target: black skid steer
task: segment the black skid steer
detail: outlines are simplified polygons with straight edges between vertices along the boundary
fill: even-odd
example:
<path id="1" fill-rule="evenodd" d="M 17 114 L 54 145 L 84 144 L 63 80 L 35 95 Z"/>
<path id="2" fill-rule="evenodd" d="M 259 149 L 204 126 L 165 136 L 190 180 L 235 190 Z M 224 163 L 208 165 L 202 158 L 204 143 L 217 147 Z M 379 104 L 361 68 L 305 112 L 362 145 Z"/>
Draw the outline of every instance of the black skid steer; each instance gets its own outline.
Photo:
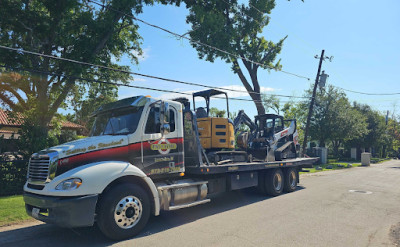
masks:
<path id="1" fill-rule="evenodd" d="M 255 116 L 255 123 L 241 110 L 234 121 L 234 126 L 237 137 L 237 143 L 240 149 L 245 150 L 251 155 L 251 159 L 255 161 L 279 161 L 291 158 L 296 158 L 296 152 L 298 148 L 298 134 L 296 128 L 296 120 L 284 120 L 282 116 L 274 114 L 266 114 Z M 247 131 L 241 131 L 239 127 L 243 124 L 249 127 Z"/>

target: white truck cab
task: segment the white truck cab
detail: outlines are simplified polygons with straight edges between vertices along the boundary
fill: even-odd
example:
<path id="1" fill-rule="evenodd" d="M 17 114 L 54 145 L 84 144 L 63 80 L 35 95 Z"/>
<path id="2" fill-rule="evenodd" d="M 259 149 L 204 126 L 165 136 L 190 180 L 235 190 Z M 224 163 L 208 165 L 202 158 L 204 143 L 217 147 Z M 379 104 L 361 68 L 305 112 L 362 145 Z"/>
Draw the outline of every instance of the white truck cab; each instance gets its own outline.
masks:
<path id="1" fill-rule="evenodd" d="M 184 173 L 183 134 L 182 104 L 172 101 L 161 101 L 149 97 L 137 96 L 103 106 L 94 114 L 96 118 L 90 137 L 74 141 L 46 149 L 32 155 L 29 165 L 27 181 L 24 187 L 24 198 L 28 214 L 39 220 L 67 227 L 76 227 L 93 225 L 100 201 L 115 188 L 126 191 L 120 184 L 124 184 L 134 181 L 134 184 L 142 189 L 143 197 L 147 197 L 145 201 L 137 195 L 125 195 L 130 202 L 122 211 L 135 209 L 137 214 L 128 215 L 128 227 L 121 226 L 127 229 L 134 224 L 139 223 L 141 217 L 146 218 L 149 214 L 158 215 L 160 210 L 160 202 L 159 193 L 154 181 L 158 180 L 178 178 Z M 143 208 L 143 203 L 148 204 L 148 209 Z M 118 219 L 114 223 L 119 224 Z"/>

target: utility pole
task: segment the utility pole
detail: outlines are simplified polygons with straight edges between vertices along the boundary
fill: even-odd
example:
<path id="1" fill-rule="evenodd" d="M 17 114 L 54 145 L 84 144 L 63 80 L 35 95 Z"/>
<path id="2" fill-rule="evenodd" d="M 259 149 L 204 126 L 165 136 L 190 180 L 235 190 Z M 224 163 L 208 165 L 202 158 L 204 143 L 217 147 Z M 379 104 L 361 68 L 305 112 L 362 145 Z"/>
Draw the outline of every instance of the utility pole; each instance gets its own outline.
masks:
<path id="1" fill-rule="evenodd" d="M 313 92 L 309 108 L 306 125 L 305 131 L 303 144 L 302 151 L 303 156 L 305 155 L 306 151 L 307 141 L 308 137 L 308 133 L 310 122 L 314 104 L 316 93 L 321 71 L 322 61 L 323 61 L 327 58 L 331 61 L 333 57 L 332 56 L 330 57 L 324 57 L 324 51 L 323 49 L 320 58 L 318 70 L 314 86 L 313 91 Z M 318 58 L 317 54 L 314 58 Z"/>

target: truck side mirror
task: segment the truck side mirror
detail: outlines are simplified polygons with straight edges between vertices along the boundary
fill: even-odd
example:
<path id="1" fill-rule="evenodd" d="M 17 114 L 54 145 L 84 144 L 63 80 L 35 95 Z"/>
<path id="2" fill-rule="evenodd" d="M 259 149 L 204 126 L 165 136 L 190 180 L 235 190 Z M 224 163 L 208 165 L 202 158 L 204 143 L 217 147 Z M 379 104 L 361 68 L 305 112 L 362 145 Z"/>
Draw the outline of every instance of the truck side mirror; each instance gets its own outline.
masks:
<path id="1" fill-rule="evenodd" d="M 163 101 L 162 100 L 160 107 L 160 132 L 163 136 L 169 133 L 170 131 L 170 124 L 169 126 L 170 117 L 169 104 Z"/>

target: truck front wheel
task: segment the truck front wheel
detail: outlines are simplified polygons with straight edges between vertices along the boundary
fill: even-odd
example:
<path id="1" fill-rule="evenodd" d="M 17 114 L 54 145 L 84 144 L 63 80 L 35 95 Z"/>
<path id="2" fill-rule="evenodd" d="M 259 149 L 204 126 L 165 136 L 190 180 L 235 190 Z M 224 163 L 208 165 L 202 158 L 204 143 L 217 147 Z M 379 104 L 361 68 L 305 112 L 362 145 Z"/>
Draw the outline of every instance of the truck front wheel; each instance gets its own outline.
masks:
<path id="1" fill-rule="evenodd" d="M 99 202 L 97 220 L 97 224 L 102 233 L 109 238 L 117 240 L 125 239 L 137 235 L 146 225 L 150 215 L 150 201 L 148 195 L 140 186 L 133 184 L 125 184 L 127 183 L 117 185 L 106 192 Z"/>

